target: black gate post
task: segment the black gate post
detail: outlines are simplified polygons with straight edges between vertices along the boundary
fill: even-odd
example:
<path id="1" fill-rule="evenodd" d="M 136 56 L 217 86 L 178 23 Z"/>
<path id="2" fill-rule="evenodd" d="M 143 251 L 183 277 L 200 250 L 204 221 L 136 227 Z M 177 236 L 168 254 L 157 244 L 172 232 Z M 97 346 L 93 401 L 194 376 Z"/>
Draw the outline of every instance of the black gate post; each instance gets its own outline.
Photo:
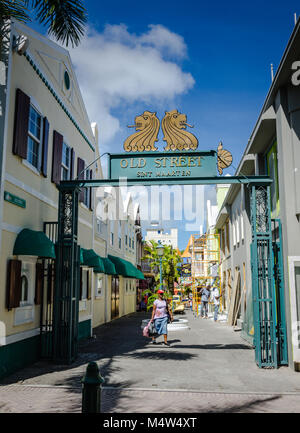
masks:
<path id="1" fill-rule="evenodd" d="M 56 271 L 54 297 L 53 324 L 53 360 L 58 363 L 68 364 L 74 361 L 77 354 L 78 332 L 78 313 L 79 291 L 80 260 L 79 247 L 77 244 L 78 230 L 78 203 L 79 189 L 75 186 L 59 186 L 58 232 L 58 238 L 56 254 Z"/>

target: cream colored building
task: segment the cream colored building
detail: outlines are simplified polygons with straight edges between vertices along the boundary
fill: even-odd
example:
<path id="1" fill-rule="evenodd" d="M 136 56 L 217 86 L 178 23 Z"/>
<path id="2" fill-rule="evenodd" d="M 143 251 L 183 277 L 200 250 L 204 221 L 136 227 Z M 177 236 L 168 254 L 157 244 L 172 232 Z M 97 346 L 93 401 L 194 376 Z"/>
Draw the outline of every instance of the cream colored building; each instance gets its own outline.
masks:
<path id="1" fill-rule="evenodd" d="M 101 303 L 98 299 L 94 304 L 93 327 L 110 320 L 130 313 L 136 311 L 136 292 L 137 278 L 130 277 L 131 273 L 127 274 L 127 264 L 136 266 L 138 262 L 137 237 L 137 233 L 140 228 L 140 224 L 137 217 L 139 213 L 139 205 L 133 202 L 130 192 L 123 198 L 119 188 L 106 187 L 104 188 L 98 188 L 96 193 L 98 201 L 97 210 L 97 220 L 95 238 L 97 243 L 97 237 L 102 235 L 102 233 L 106 233 L 105 244 L 105 255 L 112 261 L 121 259 L 124 265 L 124 267 L 118 275 L 105 275 L 105 281 L 107 289 Z"/>
<path id="2" fill-rule="evenodd" d="M 102 170 L 99 161 L 86 170 L 89 164 L 99 157 L 97 124 L 90 124 L 68 51 L 21 23 L 12 23 L 7 71 L 3 145 L 0 193 L 0 239 L 1 245 L 0 268 L 0 378 L 42 356 L 49 357 L 51 353 L 51 343 L 55 258 L 55 243 L 57 239 L 58 199 L 58 183 L 62 180 L 81 178 L 102 178 Z M 107 258 L 107 254 L 113 253 L 115 246 L 110 246 L 107 224 L 100 226 L 95 213 L 96 191 L 85 189 L 80 193 L 78 242 L 82 249 L 80 282 L 79 317 L 78 338 L 90 336 L 94 327 L 111 319 L 111 297 L 112 273 L 117 274 L 114 265 Z M 135 311 L 135 286 L 136 278 L 130 280 L 130 295 L 126 296 L 126 284 L 120 284 L 120 302 L 122 306 L 117 317 Z M 21 36 L 27 39 L 25 50 L 14 42 Z M 132 247 L 125 256 L 135 265 L 135 253 Z M 94 265 L 98 258 L 101 266 Z"/>
<path id="3" fill-rule="evenodd" d="M 146 233 L 145 240 L 145 241 L 149 241 L 152 240 L 156 242 L 160 242 L 164 245 L 171 246 L 175 249 L 178 247 L 178 229 L 176 228 L 171 228 L 170 232 L 169 233 L 164 231 L 164 229 L 160 228 L 149 228 Z"/>

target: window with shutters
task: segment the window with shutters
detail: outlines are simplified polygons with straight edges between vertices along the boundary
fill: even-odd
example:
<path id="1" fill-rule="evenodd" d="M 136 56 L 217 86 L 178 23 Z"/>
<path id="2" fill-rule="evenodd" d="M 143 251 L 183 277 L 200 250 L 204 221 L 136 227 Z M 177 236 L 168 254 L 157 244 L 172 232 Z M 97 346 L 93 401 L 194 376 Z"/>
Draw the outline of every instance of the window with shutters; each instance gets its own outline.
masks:
<path id="1" fill-rule="evenodd" d="M 62 154 L 61 173 L 61 179 L 64 180 L 70 180 L 71 178 L 71 148 L 64 142 L 63 141 Z"/>
<path id="2" fill-rule="evenodd" d="M 20 306 L 29 305 L 27 304 L 32 305 L 33 303 L 34 290 L 35 280 L 35 264 L 31 262 L 23 261 L 22 260 L 21 277 L 21 295 Z"/>
<path id="3" fill-rule="evenodd" d="M 29 120 L 28 131 L 27 154 L 27 161 L 34 167 L 38 170 L 40 170 L 41 164 L 42 147 L 41 143 L 42 133 L 42 117 L 38 111 L 30 104 Z"/>
<path id="4" fill-rule="evenodd" d="M 14 321 L 15 326 L 24 324 L 25 323 L 31 323 L 34 319 L 34 299 L 36 279 L 36 258 L 30 258 L 27 256 L 21 257 L 21 286 L 19 302 L 19 307 L 15 308 Z"/>

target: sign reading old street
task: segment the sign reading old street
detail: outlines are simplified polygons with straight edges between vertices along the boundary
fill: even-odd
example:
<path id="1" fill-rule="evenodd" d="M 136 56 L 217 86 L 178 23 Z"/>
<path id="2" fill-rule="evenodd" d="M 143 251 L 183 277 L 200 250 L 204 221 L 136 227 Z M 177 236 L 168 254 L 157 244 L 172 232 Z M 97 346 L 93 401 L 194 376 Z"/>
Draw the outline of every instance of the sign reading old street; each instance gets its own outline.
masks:
<path id="1" fill-rule="evenodd" d="M 124 154 L 110 154 L 110 179 L 125 178 L 130 179 L 153 178 L 151 179 L 186 177 L 190 179 L 202 177 L 209 177 L 216 176 L 216 150 L 199 152 L 195 151 L 179 152 L 146 152 L 128 155 Z"/>

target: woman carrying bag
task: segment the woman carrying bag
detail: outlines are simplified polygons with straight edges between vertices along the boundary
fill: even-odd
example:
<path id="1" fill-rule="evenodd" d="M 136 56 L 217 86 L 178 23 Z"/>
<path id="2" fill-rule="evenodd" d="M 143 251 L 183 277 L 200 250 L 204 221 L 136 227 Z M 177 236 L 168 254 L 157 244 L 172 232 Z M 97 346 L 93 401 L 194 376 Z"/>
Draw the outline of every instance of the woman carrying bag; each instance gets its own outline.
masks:
<path id="1" fill-rule="evenodd" d="M 170 316 L 171 323 L 173 321 L 173 317 L 172 313 L 169 309 L 167 301 L 163 298 L 164 292 L 163 290 L 158 290 L 158 299 L 154 301 L 151 322 L 155 321 L 154 323 L 158 336 L 163 334 L 164 338 L 164 346 L 171 346 L 167 341 L 167 330 L 168 316 Z M 151 344 L 157 344 L 154 335 L 152 338 Z"/>

